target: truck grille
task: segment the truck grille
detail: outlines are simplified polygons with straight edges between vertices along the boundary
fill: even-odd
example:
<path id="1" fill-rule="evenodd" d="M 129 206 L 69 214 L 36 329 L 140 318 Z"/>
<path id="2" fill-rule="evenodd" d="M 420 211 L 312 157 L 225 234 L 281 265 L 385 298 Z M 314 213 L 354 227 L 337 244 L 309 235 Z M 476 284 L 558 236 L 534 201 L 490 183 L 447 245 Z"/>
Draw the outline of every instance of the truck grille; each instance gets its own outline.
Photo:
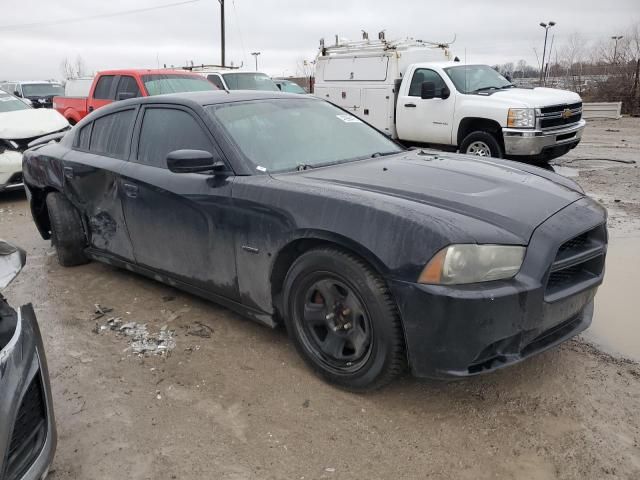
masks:
<path id="1" fill-rule="evenodd" d="M 540 109 L 540 128 L 545 129 L 550 129 L 557 128 L 577 123 L 582 117 L 582 102 L 578 103 L 545 107 Z"/>
<path id="2" fill-rule="evenodd" d="M 8 452 L 6 476 L 6 480 L 16 480 L 21 478 L 33 463 L 41 451 L 46 439 L 47 423 L 44 395 L 39 371 L 29 386 L 22 400 L 14 426 Z"/>
<path id="3" fill-rule="evenodd" d="M 554 261 L 549 272 L 546 285 L 545 300 L 551 302 L 575 293 L 598 283 L 603 273 L 606 249 L 607 235 L 605 225 L 600 225 L 565 242 L 559 247 Z"/>

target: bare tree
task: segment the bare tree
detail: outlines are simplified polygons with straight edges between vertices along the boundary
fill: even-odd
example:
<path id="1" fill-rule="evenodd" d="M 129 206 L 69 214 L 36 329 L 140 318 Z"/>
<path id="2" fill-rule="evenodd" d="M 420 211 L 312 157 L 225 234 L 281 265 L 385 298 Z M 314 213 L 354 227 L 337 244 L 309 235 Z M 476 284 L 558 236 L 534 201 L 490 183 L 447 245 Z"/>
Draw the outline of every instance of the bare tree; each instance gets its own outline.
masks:
<path id="1" fill-rule="evenodd" d="M 60 69 L 63 77 L 66 80 L 78 78 L 87 75 L 86 63 L 82 57 L 79 54 L 76 58 L 75 62 L 70 61 L 68 57 L 64 58 L 60 65 Z"/>

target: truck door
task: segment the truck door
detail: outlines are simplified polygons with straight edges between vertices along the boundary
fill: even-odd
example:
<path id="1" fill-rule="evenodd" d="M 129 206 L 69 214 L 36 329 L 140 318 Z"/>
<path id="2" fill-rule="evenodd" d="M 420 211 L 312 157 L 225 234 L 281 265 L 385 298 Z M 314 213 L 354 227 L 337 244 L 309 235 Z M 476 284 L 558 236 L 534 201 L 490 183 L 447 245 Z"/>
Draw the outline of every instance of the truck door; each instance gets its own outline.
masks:
<path id="1" fill-rule="evenodd" d="M 96 109 L 113 102 L 115 98 L 115 93 L 118 77 L 115 75 L 102 75 L 97 80 L 96 84 L 87 101 L 87 108 L 89 114 Z"/>
<path id="2" fill-rule="evenodd" d="M 451 95 L 445 99 L 439 97 L 447 85 L 441 76 L 434 70 L 427 68 L 417 68 L 413 73 L 408 91 L 404 85 L 397 103 L 397 126 L 398 136 L 401 140 L 417 142 L 449 145 L 452 144 L 452 124 L 455 107 L 455 96 Z M 423 82 L 431 82 L 435 83 L 436 97 L 431 99 L 421 99 L 421 87 Z"/>

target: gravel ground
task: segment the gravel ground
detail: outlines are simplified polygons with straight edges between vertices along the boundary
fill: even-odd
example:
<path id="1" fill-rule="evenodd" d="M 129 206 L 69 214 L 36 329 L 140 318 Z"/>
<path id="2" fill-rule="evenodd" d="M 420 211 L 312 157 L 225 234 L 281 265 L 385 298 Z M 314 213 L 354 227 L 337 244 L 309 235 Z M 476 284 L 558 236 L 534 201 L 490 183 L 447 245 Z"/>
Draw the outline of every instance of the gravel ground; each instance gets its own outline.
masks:
<path id="1" fill-rule="evenodd" d="M 406 377 L 381 391 L 365 395 L 350 394 L 326 385 L 310 373 L 280 330 L 272 331 L 246 320 L 218 306 L 138 276 L 97 263 L 69 269 L 58 266 L 49 243 L 40 239 L 30 218 L 24 194 L 13 193 L 0 196 L 0 236 L 24 247 L 29 254 L 26 270 L 5 293 L 13 305 L 34 302 L 47 349 L 59 434 L 58 448 L 50 480 L 85 479 L 392 479 L 640 479 L 640 365 L 604 353 L 578 339 L 507 370 L 458 382 L 425 382 Z M 582 144 L 558 163 L 610 209 L 613 235 L 639 235 L 638 169 L 632 166 L 582 158 L 633 159 L 640 149 L 640 121 L 624 119 L 618 122 L 592 122 Z M 175 349 L 169 355 L 140 358 L 129 350 L 131 338 L 101 327 L 110 317 L 146 324 L 151 335 L 174 330 Z M 95 304 L 114 309 L 96 320 Z"/>

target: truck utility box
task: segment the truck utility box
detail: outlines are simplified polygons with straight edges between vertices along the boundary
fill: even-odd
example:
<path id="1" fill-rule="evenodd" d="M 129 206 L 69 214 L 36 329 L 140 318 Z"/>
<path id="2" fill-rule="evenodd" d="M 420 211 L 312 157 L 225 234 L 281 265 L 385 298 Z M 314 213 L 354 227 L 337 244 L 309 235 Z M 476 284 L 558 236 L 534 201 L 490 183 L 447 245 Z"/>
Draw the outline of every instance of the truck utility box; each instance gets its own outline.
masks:
<path id="1" fill-rule="evenodd" d="M 374 41 L 364 40 L 356 42 L 340 43 L 327 47 L 321 42 L 321 52 L 317 59 L 316 68 L 314 94 L 352 112 L 377 128 L 395 137 L 394 116 L 395 96 L 399 82 L 409 65 L 419 62 L 441 61 L 451 59 L 447 45 L 422 41 L 409 38 L 398 41 L 386 41 L 381 34 L 381 39 Z"/>

